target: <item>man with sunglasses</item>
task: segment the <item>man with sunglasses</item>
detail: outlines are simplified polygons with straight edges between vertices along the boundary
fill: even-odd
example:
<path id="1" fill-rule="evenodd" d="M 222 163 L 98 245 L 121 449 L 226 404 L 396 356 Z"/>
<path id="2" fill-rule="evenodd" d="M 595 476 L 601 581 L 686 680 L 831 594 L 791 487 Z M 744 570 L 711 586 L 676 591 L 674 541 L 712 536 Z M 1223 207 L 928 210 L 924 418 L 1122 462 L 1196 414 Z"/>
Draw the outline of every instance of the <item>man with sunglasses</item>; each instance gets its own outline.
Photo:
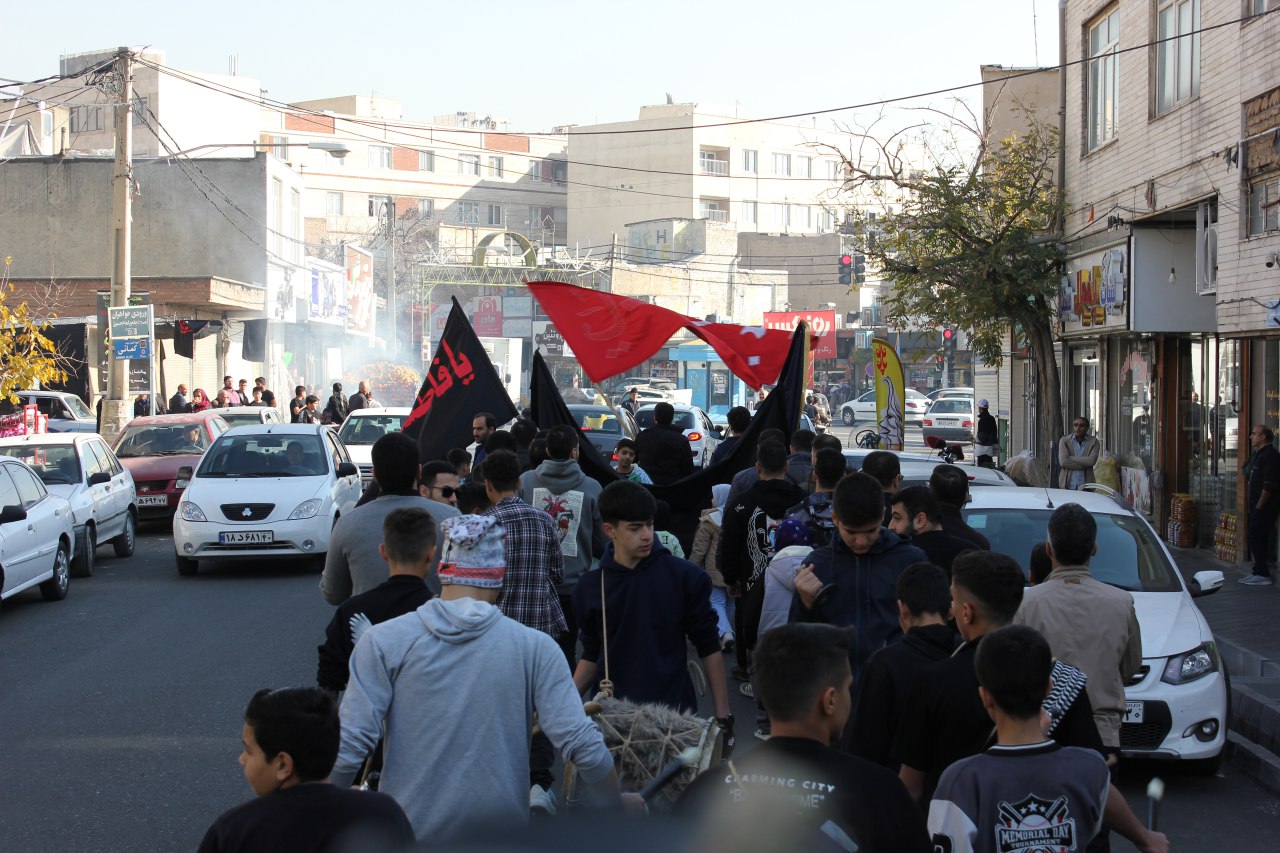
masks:
<path id="1" fill-rule="evenodd" d="M 1073 432 L 1064 436 L 1058 441 L 1058 460 L 1060 468 L 1059 483 L 1060 488 L 1077 490 L 1087 483 L 1096 482 L 1094 471 L 1100 452 L 1100 443 L 1096 437 L 1088 435 L 1089 421 L 1082 416 L 1078 416 L 1073 420 Z"/>
<path id="2" fill-rule="evenodd" d="M 422 497 L 457 508 L 457 491 L 460 484 L 458 471 L 451 463 L 441 460 L 435 460 L 422 464 L 419 485 L 419 492 Z"/>

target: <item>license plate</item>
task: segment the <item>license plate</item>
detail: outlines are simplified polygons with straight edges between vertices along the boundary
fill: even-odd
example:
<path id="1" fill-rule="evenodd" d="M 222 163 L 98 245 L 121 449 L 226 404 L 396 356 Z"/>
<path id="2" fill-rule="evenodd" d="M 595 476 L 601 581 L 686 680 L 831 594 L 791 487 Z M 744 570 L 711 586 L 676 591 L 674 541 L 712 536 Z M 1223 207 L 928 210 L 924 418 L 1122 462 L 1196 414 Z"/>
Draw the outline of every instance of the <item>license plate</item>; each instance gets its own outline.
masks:
<path id="1" fill-rule="evenodd" d="M 168 506 L 168 495 L 141 495 L 137 497 L 137 504 L 140 506 Z"/>
<path id="2" fill-rule="evenodd" d="M 938 426 L 943 427 L 953 427 L 957 426 L 957 421 L 953 419 L 938 419 Z"/>
<path id="3" fill-rule="evenodd" d="M 1125 706 L 1125 714 L 1121 723 L 1127 723 L 1140 724 L 1144 722 L 1144 703 L 1139 701 L 1126 701 Z"/>
<path id="4" fill-rule="evenodd" d="M 219 533 L 219 544 L 269 544 L 274 541 L 273 531 L 227 531 Z"/>

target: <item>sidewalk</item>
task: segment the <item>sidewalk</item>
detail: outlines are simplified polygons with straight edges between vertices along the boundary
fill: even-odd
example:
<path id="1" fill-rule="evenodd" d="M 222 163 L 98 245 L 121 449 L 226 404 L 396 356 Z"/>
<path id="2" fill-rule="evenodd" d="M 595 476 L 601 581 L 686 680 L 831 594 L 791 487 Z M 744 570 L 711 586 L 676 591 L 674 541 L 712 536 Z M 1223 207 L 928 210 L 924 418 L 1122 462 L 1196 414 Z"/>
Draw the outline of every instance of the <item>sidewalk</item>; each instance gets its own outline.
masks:
<path id="1" fill-rule="evenodd" d="M 1249 774 L 1274 790 L 1280 791 L 1280 586 L 1243 586 L 1236 582 L 1251 570 L 1247 566 L 1236 567 L 1216 559 L 1206 550 L 1169 548 L 1188 584 L 1196 571 L 1221 570 L 1226 578 L 1219 592 L 1194 600 L 1208 622 L 1219 645 L 1231 683 L 1229 733 L 1230 759 Z"/>

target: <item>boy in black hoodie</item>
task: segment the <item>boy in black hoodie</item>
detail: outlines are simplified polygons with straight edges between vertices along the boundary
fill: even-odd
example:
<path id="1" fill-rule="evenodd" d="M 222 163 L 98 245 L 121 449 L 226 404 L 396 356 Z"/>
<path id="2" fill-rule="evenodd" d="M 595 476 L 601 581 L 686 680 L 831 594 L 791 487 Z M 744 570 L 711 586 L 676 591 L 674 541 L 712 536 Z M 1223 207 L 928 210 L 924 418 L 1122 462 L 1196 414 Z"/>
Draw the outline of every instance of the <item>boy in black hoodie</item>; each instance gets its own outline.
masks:
<path id="1" fill-rule="evenodd" d="M 739 665 L 746 669 L 750 651 L 754 648 L 764 597 L 764 578 L 774 553 L 773 532 L 786 517 L 789 509 L 806 498 L 803 490 L 787 478 L 787 449 L 781 442 L 765 441 L 758 448 L 755 468 L 759 479 L 735 502 L 726 508 L 721 536 L 721 561 L 718 566 L 729 588 L 738 590 L 740 595 L 736 608 L 735 621 L 736 644 Z"/>
<path id="2" fill-rule="evenodd" d="M 857 684 L 864 663 L 874 652 L 901 635 L 895 587 L 900 574 L 910 564 L 928 561 L 923 551 L 902 541 L 897 535 L 881 526 L 884 516 L 884 492 L 879 481 L 863 471 L 845 476 L 834 490 L 832 513 L 837 533 L 828 547 L 811 552 L 796 579 L 796 594 L 790 614 L 790 622 L 818 622 L 856 628 L 855 642 L 850 651 L 851 668 Z"/>

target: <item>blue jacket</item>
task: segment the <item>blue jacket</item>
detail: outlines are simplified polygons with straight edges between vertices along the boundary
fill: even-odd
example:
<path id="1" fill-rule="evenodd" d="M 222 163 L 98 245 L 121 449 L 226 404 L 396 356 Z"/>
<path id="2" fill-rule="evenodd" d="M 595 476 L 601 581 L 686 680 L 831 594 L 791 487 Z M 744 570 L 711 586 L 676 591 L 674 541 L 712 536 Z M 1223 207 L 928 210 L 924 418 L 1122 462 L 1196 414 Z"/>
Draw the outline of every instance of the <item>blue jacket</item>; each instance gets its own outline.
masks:
<path id="1" fill-rule="evenodd" d="M 825 584 L 834 583 L 838 586 L 830 599 L 812 610 L 805 608 L 799 595 L 795 595 L 790 614 L 790 622 L 815 622 L 855 627 L 855 641 L 850 651 L 850 664 L 856 684 L 863 664 L 876 651 L 901 635 L 895 588 L 898 577 L 908 565 L 928 560 L 922 550 L 905 542 L 887 528 L 882 528 L 879 537 L 866 555 L 855 555 L 837 533 L 827 547 L 812 551 L 803 562 L 813 565 L 816 576 Z"/>
<path id="2" fill-rule="evenodd" d="M 696 697 L 687 667 L 687 644 L 692 643 L 701 658 L 720 651 L 716 617 L 710 603 L 711 582 L 708 574 L 699 567 L 668 552 L 655 538 L 652 553 L 630 570 L 614 561 L 612 543 L 608 544 L 599 566 L 583 574 L 573 592 L 573 607 L 583 646 L 582 659 L 597 663 L 597 678 L 605 678 L 601 608 L 601 576 L 603 572 L 607 605 L 609 672 L 617 697 L 634 702 L 654 702 L 685 711 L 696 711 Z"/>

